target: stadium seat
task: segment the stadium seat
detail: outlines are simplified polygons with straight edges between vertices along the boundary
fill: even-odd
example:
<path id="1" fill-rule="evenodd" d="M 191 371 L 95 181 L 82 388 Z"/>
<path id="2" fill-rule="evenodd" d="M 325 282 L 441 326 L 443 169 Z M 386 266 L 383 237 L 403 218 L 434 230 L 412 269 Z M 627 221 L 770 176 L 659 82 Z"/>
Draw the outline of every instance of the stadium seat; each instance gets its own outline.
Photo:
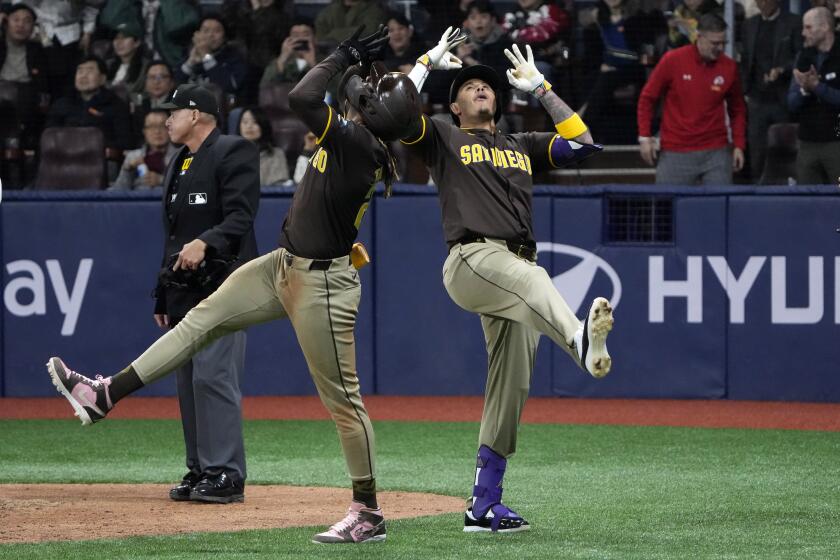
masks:
<path id="1" fill-rule="evenodd" d="M 767 133 L 767 145 L 766 158 L 759 184 L 764 185 L 787 185 L 796 180 L 796 161 L 798 150 L 798 123 L 779 123 L 770 126 Z"/>
<path id="2" fill-rule="evenodd" d="M 259 106 L 263 108 L 270 119 L 273 120 L 288 116 L 292 114 L 289 104 L 289 93 L 296 83 L 270 83 L 260 87 L 258 101 Z"/>
<path id="3" fill-rule="evenodd" d="M 96 190 L 105 188 L 105 151 L 103 133 L 96 127 L 55 127 L 45 129 L 40 138 L 40 160 L 33 188 L 37 190 Z"/>

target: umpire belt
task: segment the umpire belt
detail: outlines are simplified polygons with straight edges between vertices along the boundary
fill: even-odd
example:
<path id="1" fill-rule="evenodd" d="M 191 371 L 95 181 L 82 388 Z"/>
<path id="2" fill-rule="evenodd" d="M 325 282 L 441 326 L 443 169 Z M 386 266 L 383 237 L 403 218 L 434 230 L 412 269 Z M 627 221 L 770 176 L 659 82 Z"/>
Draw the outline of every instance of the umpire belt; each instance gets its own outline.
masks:
<path id="1" fill-rule="evenodd" d="M 348 268 L 351 264 L 349 256 L 344 256 L 333 259 L 313 259 L 296 256 L 286 251 L 283 256 L 287 266 L 295 268 L 316 271 L 326 271 L 331 269 Z"/>
<path id="2" fill-rule="evenodd" d="M 535 263 L 537 259 L 537 254 L 536 247 L 530 245 L 518 243 L 518 242 L 499 239 L 487 238 L 480 236 L 468 236 L 460 239 L 453 244 L 458 244 L 465 245 L 473 243 L 484 243 L 488 241 L 495 241 L 505 244 L 508 250 L 518 257 Z"/>

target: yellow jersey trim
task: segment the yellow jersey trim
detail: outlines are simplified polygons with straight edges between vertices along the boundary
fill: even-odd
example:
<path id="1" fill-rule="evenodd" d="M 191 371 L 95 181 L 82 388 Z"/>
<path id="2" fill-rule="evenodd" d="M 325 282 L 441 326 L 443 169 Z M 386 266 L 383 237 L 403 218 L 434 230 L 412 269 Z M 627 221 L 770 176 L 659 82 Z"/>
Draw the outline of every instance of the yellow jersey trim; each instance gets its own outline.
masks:
<path id="1" fill-rule="evenodd" d="M 320 144 L 322 142 L 330 128 L 332 119 L 333 110 L 331 106 L 327 105 L 329 111 L 328 114 L 328 120 L 324 130 L 320 137 L 316 140 L 316 144 Z"/>
<path id="2" fill-rule="evenodd" d="M 414 140 L 409 142 L 404 140 L 400 140 L 401 143 L 405 145 L 412 145 L 417 143 L 425 137 L 426 131 L 426 116 L 422 114 L 421 118 L 422 124 L 422 130 L 420 136 Z"/>
<path id="3" fill-rule="evenodd" d="M 558 137 L 560 137 L 560 135 L 555 134 L 549 143 L 548 148 L 548 160 L 552 167 L 557 168 L 559 168 L 558 167 L 553 160 L 551 153 L 552 151 L 553 144 Z"/>

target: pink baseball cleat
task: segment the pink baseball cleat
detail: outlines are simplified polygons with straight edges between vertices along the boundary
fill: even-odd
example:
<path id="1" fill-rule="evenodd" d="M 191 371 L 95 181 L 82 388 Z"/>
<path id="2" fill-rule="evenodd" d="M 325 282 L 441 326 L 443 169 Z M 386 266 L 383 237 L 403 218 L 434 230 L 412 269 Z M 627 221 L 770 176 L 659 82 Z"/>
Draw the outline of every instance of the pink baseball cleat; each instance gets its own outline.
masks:
<path id="1" fill-rule="evenodd" d="M 91 379 L 69 369 L 59 357 L 51 357 L 47 363 L 47 368 L 53 383 L 57 389 L 70 403 L 83 425 L 89 425 L 103 419 L 113 406 L 109 391 L 111 379 L 97 375 L 95 379 Z"/>
<path id="2" fill-rule="evenodd" d="M 318 534 L 313 537 L 312 542 L 320 544 L 325 543 L 355 543 L 384 541 L 386 537 L 386 529 L 383 515 L 381 509 L 366 508 L 362 503 L 353 501 L 345 518 L 334 525 L 327 531 Z"/>

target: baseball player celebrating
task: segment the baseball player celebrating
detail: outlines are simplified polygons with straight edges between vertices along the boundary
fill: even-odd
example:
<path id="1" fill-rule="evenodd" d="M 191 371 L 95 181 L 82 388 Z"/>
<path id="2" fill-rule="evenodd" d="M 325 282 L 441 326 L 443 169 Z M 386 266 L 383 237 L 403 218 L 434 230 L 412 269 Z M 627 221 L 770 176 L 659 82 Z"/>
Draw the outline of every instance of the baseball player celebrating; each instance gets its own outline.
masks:
<path id="1" fill-rule="evenodd" d="M 465 68 L 456 75 L 450 91 L 450 111 L 454 124 L 424 116 L 411 135 L 402 141 L 423 158 L 439 191 L 445 237 L 451 250 L 443 268 L 444 286 L 456 305 L 479 315 L 485 335 L 489 364 L 474 485 L 465 516 L 464 531 L 514 532 L 529 529 L 526 519 L 502 503 L 502 484 L 508 458 L 515 452 L 518 424 L 529 388 L 539 336 L 544 334 L 569 353 L 580 366 L 596 378 L 604 377 L 612 367 L 605 340 L 614 323 L 609 301 L 598 296 L 581 324 L 554 286 L 547 272 L 537 265 L 531 206 L 533 172 L 576 162 L 599 150 L 581 119 L 555 93 L 534 64 L 530 46 L 525 57 L 516 45 L 505 53 L 514 67 L 506 72 L 510 85 L 539 99 L 556 124 L 557 133 L 500 134 L 495 126 L 502 113 L 498 99 L 501 84 L 498 75 L 490 67 L 478 65 Z M 410 75 L 419 90 L 430 69 L 447 69 L 460 66 L 460 61 L 447 51 L 465 39 L 449 28 L 436 47 L 421 57 Z"/>
<path id="2" fill-rule="evenodd" d="M 91 379 L 71 370 L 58 358 L 51 358 L 47 365 L 54 384 L 72 405 L 84 425 L 103 419 L 118 400 L 140 387 L 168 374 L 212 341 L 228 333 L 271 320 L 288 318 L 292 323 L 318 392 L 336 424 L 353 487 L 353 501 L 345 518 L 312 539 L 317 543 L 348 543 L 385 540 L 385 521 L 376 499 L 374 433 L 360 395 L 355 360 L 354 329 L 361 292 L 359 276 L 349 257 L 362 219 L 377 182 L 384 181 L 388 191 L 395 176 L 393 161 L 377 135 L 404 135 L 406 125 L 397 125 L 388 110 L 400 107 L 380 104 L 372 86 L 361 79 L 358 65 L 346 71 L 341 87 L 344 117 L 323 102 L 328 83 L 355 62 L 363 65 L 380 52 L 388 38 L 385 29 L 359 39 L 361 28 L 330 56 L 312 69 L 290 93 L 290 105 L 316 134 L 319 149 L 312 157 L 283 224 L 279 248 L 238 268 L 212 295 L 193 308 L 177 326 L 158 340 L 126 369 L 112 377 Z M 392 91 L 409 90 L 402 98 L 418 98 L 413 85 L 407 78 L 381 78 Z M 365 121 L 365 111 L 358 107 L 363 98 L 365 107 L 376 107 L 378 120 Z M 405 123 L 419 122 L 419 104 L 411 118 L 401 120 Z"/>

